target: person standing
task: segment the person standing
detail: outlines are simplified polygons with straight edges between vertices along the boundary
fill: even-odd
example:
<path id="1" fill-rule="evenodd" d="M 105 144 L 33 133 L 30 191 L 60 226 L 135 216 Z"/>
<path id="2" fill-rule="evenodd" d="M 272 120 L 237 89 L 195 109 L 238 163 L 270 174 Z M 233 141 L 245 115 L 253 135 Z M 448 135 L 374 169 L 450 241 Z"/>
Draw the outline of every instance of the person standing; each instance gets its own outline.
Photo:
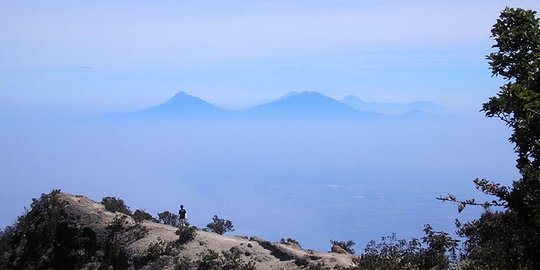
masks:
<path id="1" fill-rule="evenodd" d="M 183 205 L 180 205 L 179 215 L 180 227 L 185 227 L 186 225 L 186 210 L 185 210 Z"/>

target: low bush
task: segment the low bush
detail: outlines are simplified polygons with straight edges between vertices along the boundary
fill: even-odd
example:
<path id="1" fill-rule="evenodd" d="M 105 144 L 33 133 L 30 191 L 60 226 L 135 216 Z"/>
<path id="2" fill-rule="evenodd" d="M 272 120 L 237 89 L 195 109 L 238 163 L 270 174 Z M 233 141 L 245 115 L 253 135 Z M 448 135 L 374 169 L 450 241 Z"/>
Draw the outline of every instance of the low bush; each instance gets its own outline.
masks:
<path id="1" fill-rule="evenodd" d="M 95 232 L 88 228 L 81 228 L 73 221 L 77 217 L 70 216 L 65 210 L 68 203 L 59 199 L 60 190 L 54 190 L 48 194 L 42 194 L 39 199 L 33 199 L 30 209 L 23 215 L 19 217 L 16 224 L 5 228 L 0 238 L 0 269 L 82 269 L 87 262 L 100 259 L 97 253 L 98 244 Z"/>
<path id="2" fill-rule="evenodd" d="M 132 215 L 132 213 L 128 206 L 126 206 L 123 200 L 119 198 L 113 197 L 104 197 L 101 202 L 105 207 L 106 210 L 109 211 L 116 213 L 117 212 L 123 213 L 130 216 Z"/>
<path id="3" fill-rule="evenodd" d="M 132 217 L 136 223 L 140 224 L 142 221 L 146 220 L 153 221 L 157 221 L 152 215 L 141 209 L 138 209 L 133 213 Z"/>
<path id="4" fill-rule="evenodd" d="M 104 247 L 104 259 L 102 263 L 102 267 L 116 269 L 125 269 L 129 266 L 128 259 L 129 255 L 125 252 L 124 247 L 126 242 L 125 235 L 128 230 L 128 226 L 127 217 L 123 215 L 116 215 L 112 221 L 107 225 L 106 230 L 107 235 L 105 240 Z"/>
<path id="5" fill-rule="evenodd" d="M 165 212 L 158 213 L 158 218 L 160 222 L 164 224 L 173 226 L 178 227 L 179 225 L 179 219 L 178 215 L 175 214 L 168 211 L 163 211 Z"/>
<path id="6" fill-rule="evenodd" d="M 280 244 L 294 244 L 299 246 L 297 247 L 301 247 L 300 243 L 296 240 L 291 238 L 286 238 L 288 239 L 281 238 L 279 241 Z"/>
<path id="7" fill-rule="evenodd" d="M 14 231 L 14 227 L 12 226 L 8 226 L 1 230 L 0 231 L 0 269 L 8 269 L 10 256 L 11 256 L 12 249 L 11 244 L 13 241 L 13 237 L 15 233 Z"/>
<path id="8" fill-rule="evenodd" d="M 233 224 L 231 220 L 222 219 L 220 218 L 216 215 L 213 216 L 212 222 L 208 223 L 206 227 L 211 231 L 218 234 L 222 235 L 227 232 L 234 231 Z"/>
<path id="9" fill-rule="evenodd" d="M 414 238 L 410 240 L 397 239 L 395 234 L 388 237 L 383 237 L 381 242 L 377 243 L 373 240 L 368 243 L 365 249 L 365 253 L 353 260 L 356 267 L 355 269 L 369 270 L 382 269 L 454 269 L 457 261 L 456 253 L 459 242 L 451 237 L 445 232 L 436 232 L 427 224 L 424 229 L 425 236 L 419 239 Z"/>
<path id="10" fill-rule="evenodd" d="M 256 264 L 252 261 L 246 262 L 240 258 L 240 255 L 235 253 L 223 253 L 221 254 L 213 250 L 209 249 L 204 253 L 199 253 L 199 259 L 195 263 L 196 269 L 201 270 L 225 269 L 246 270 L 256 270 Z"/>
<path id="11" fill-rule="evenodd" d="M 354 254 L 355 252 L 353 248 L 352 248 L 355 244 L 355 242 L 351 240 L 345 241 L 340 241 L 330 240 L 332 246 L 338 246 L 342 248 L 346 251 L 351 254 Z"/>
<path id="12" fill-rule="evenodd" d="M 173 260 L 174 270 L 191 270 L 195 268 L 193 266 L 192 268 L 193 262 L 189 257 L 185 257 L 175 257 Z"/>
<path id="13" fill-rule="evenodd" d="M 195 238 L 196 234 L 196 227 L 192 226 L 193 227 L 181 227 L 174 233 L 179 236 L 178 243 L 182 245 L 187 243 L 191 241 Z"/>

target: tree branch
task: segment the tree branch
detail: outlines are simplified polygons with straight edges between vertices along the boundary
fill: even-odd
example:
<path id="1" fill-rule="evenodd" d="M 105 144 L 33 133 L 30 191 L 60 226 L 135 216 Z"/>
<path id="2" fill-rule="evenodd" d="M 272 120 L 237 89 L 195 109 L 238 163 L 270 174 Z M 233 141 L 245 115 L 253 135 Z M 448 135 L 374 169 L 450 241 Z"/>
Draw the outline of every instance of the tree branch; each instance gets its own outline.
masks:
<path id="1" fill-rule="evenodd" d="M 445 202 L 452 202 L 457 204 L 458 206 L 458 212 L 462 212 L 466 206 L 470 205 L 475 206 L 481 206 L 485 209 L 489 209 L 491 207 L 506 207 L 507 203 L 494 200 L 490 202 L 486 201 L 482 203 L 478 203 L 475 199 L 460 200 L 456 198 L 453 194 L 449 194 L 446 196 L 442 196 L 436 197 L 436 199 Z"/>

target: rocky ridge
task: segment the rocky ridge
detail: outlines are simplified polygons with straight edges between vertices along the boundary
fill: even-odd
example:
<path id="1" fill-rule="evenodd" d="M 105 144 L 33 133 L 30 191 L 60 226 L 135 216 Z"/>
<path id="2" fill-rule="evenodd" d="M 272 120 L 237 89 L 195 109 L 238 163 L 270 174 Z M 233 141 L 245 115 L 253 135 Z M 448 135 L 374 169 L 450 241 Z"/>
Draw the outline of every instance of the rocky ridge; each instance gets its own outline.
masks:
<path id="1" fill-rule="evenodd" d="M 258 237 L 232 236 L 221 235 L 192 227 L 193 238 L 186 241 L 179 241 L 183 235 L 177 227 L 163 224 L 150 220 L 137 220 L 123 213 L 107 211 L 103 205 L 84 196 L 57 192 L 50 198 L 59 201 L 53 205 L 60 205 L 60 211 L 70 222 L 68 228 L 77 228 L 78 232 L 71 234 L 73 238 L 81 238 L 83 243 L 74 245 L 76 250 L 68 251 L 64 257 L 84 255 L 86 259 L 77 264 L 79 269 L 104 269 L 103 261 L 110 261 L 108 268 L 117 269 L 306 269 L 345 269 L 352 266 L 354 255 L 334 252 L 326 253 L 303 249 L 293 242 L 279 243 L 265 240 Z M 29 249 L 28 238 L 19 242 L 19 250 Z M 17 256 L 25 258 L 27 252 L 21 251 L 11 259 L 17 267 Z M 41 262 L 45 265 L 55 265 L 54 262 Z M 39 224 L 31 224 L 28 228 L 39 227 Z M 63 233 L 57 232 L 53 238 L 56 238 Z M 46 257 L 56 258 L 50 254 Z M 45 209 L 52 207 L 46 205 Z M 19 267 L 24 262 L 19 262 Z M 73 239 L 66 242 L 71 243 Z"/>

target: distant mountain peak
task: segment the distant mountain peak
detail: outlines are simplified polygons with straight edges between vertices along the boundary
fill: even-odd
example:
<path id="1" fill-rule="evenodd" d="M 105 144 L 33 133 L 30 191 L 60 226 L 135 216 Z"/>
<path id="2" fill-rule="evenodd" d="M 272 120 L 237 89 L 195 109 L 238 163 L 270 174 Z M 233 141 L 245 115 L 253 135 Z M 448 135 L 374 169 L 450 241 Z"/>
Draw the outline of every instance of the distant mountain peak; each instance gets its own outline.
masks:
<path id="1" fill-rule="evenodd" d="M 254 107 L 249 111 L 270 116 L 272 115 L 303 116 L 333 116 L 358 115 L 358 111 L 336 100 L 316 91 L 305 91 L 297 93 L 290 93 L 272 102 L 271 102 Z"/>
<path id="2" fill-rule="evenodd" d="M 184 101 L 189 99 L 194 100 L 198 100 L 203 101 L 203 100 L 199 98 L 189 94 L 183 91 L 180 91 L 170 98 L 165 102 L 163 104 L 170 102 Z"/>
<path id="3" fill-rule="evenodd" d="M 191 95 L 183 91 L 180 91 L 162 104 L 152 107 L 146 109 L 137 113 L 141 114 L 154 115 L 172 116 L 180 114 L 202 114 L 217 113 L 222 112 L 226 110 L 213 105 L 207 102 L 200 98 Z"/>
<path id="4" fill-rule="evenodd" d="M 298 99 L 306 99 L 315 98 L 337 101 L 319 92 L 315 91 L 304 91 L 300 92 L 291 92 L 287 94 L 278 100 Z"/>
<path id="5" fill-rule="evenodd" d="M 298 93 L 296 96 L 314 97 L 318 97 L 330 99 L 334 100 L 334 99 L 327 96 L 319 92 L 315 91 L 305 91 Z"/>
<path id="6" fill-rule="evenodd" d="M 188 96 L 192 96 L 183 91 L 179 91 L 179 92 L 172 97 L 172 98 L 177 97 Z"/>
<path id="7" fill-rule="evenodd" d="M 318 95 L 325 96 L 321 93 L 316 91 L 312 91 L 306 90 L 307 91 L 303 91 L 298 94 L 311 95 Z"/>
<path id="8" fill-rule="evenodd" d="M 339 102 L 329 97 L 324 95 L 319 92 L 313 91 L 305 91 L 301 92 L 297 92 L 294 94 L 286 95 L 280 99 L 272 103 L 285 103 L 293 101 L 297 101 L 305 103 L 313 102 L 315 100 L 322 100 L 333 103 L 339 103 Z"/>

